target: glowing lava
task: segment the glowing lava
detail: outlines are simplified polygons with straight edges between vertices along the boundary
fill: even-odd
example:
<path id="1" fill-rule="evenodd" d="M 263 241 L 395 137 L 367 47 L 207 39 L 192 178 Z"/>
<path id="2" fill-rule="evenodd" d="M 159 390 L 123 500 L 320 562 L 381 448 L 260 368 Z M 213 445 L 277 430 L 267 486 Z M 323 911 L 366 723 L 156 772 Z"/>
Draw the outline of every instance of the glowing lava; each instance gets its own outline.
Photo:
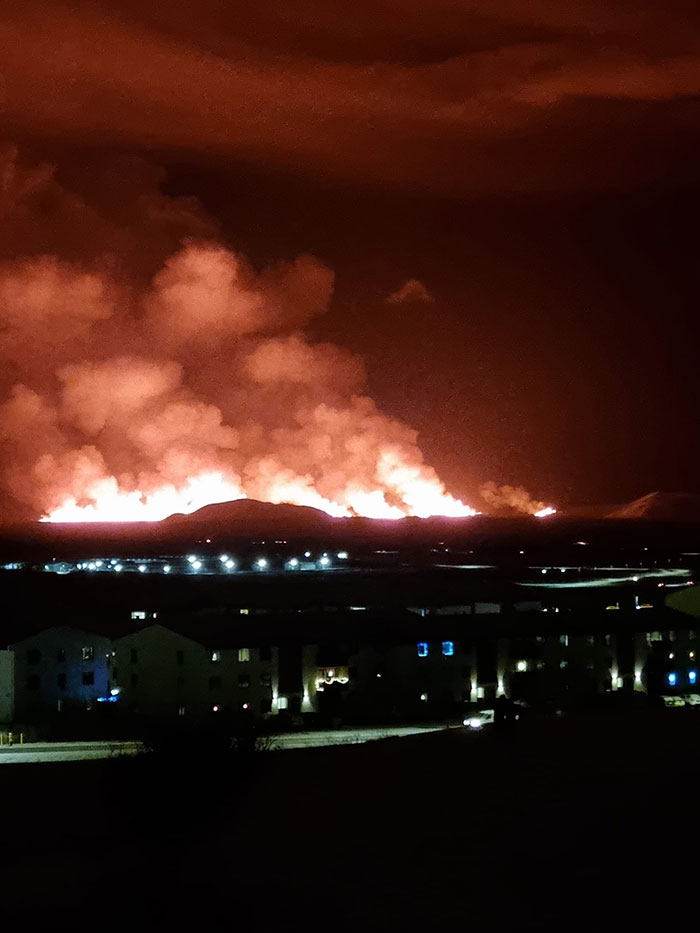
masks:
<path id="1" fill-rule="evenodd" d="M 410 516 L 425 517 L 434 516 L 468 517 L 479 513 L 448 494 L 436 476 L 424 466 L 405 466 L 397 453 L 382 454 L 377 471 L 384 481 L 384 488 L 368 489 L 356 486 L 342 491 L 336 499 L 327 498 L 314 489 L 311 477 L 299 477 L 284 471 L 268 480 L 263 496 L 256 486 L 256 496 L 275 504 L 283 503 L 313 507 L 335 517 L 359 516 L 377 519 L 398 519 Z M 206 505 L 250 497 L 249 493 L 236 481 L 226 479 L 220 472 L 210 472 L 188 478 L 180 489 L 167 483 L 147 493 L 138 489 L 123 491 L 113 476 L 98 480 L 87 490 L 83 501 L 70 496 L 42 517 L 42 522 L 120 522 L 159 521 L 175 513 L 190 514 Z"/>
<path id="2" fill-rule="evenodd" d="M 552 507 L 546 507 L 539 510 L 534 513 L 534 517 L 539 518 L 545 518 L 554 514 L 558 511 Z"/>

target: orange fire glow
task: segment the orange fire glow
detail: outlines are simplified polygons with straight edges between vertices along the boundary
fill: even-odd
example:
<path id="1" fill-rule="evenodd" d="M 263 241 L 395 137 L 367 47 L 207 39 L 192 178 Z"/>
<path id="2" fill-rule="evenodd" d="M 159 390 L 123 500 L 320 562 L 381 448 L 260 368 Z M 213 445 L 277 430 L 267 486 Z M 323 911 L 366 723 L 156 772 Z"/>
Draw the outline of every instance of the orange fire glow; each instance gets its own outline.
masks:
<path id="1" fill-rule="evenodd" d="M 422 476 L 419 468 L 402 467 L 394 462 L 391 483 L 384 489 L 348 488 L 337 500 L 326 498 L 314 489 L 309 477 L 291 477 L 284 475 L 270 482 L 263 497 L 265 501 L 314 507 L 334 517 L 360 516 L 378 519 L 399 519 L 408 516 L 428 517 L 432 515 L 467 516 L 479 514 L 469 506 L 447 494 L 437 478 Z M 209 504 L 246 498 L 248 494 L 238 481 L 226 478 L 220 473 L 202 473 L 188 478 L 181 488 L 166 484 L 146 494 L 137 489 L 127 491 L 120 489 L 115 477 L 99 480 L 86 493 L 85 500 L 78 502 L 74 497 L 68 497 L 57 507 L 42 517 L 42 522 L 101 522 L 158 521 L 176 513 L 189 514 Z"/>

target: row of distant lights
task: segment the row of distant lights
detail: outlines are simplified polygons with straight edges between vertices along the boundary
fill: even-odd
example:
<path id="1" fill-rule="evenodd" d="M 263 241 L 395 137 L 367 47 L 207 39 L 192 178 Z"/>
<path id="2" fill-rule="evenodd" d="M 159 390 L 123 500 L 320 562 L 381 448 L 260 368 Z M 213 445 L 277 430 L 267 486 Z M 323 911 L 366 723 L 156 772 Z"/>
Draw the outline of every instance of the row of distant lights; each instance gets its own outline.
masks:
<path id="1" fill-rule="evenodd" d="M 77 569 L 92 571 L 107 569 L 111 569 L 118 573 L 123 572 L 124 566 L 116 560 L 111 560 L 107 562 L 99 560 L 77 564 Z M 218 559 L 226 570 L 230 571 L 235 569 L 236 563 L 228 554 L 222 554 Z M 204 563 L 195 555 L 188 555 L 187 562 L 195 572 L 202 569 Z M 265 570 L 269 565 L 267 558 L 258 558 L 255 563 L 256 569 Z M 330 566 L 331 558 L 325 553 L 318 562 L 322 567 Z M 297 558 L 291 558 L 288 563 L 291 568 L 296 569 L 300 563 Z M 343 560 L 348 559 L 348 554 L 345 550 L 337 553 L 338 559 Z M 137 569 L 141 573 L 145 573 L 148 569 L 145 564 L 139 564 Z M 164 573 L 169 574 L 172 570 L 171 565 L 166 565 L 162 568 Z M 304 555 L 307 559 L 311 557 L 311 552 L 306 551 Z"/>

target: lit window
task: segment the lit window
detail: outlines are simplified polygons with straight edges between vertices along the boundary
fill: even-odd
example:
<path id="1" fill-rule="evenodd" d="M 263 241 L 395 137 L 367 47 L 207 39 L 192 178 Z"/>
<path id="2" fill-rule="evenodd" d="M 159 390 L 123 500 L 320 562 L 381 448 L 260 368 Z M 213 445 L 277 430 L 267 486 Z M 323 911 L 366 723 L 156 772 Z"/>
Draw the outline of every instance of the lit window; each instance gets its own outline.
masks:
<path id="1" fill-rule="evenodd" d="M 93 661 L 94 657 L 94 648 L 91 646 L 83 646 L 82 649 L 82 661 Z"/>
<path id="2" fill-rule="evenodd" d="M 131 612 L 131 620 L 146 620 L 146 611 L 136 610 Z"/>
<path id="3" fill-rule="evenodd" d="M 443 641 L 442 644 L 442 652 L 443 656 L 454 656 L 454 643 L 451 641 Z"/>
<path id="4" fill-rule="evenodd" d="M 186 710 L 185 706 L 179 706 L 178 709 L 178 715 L 180 716 L 184 716 L 186 711 Z"/>
<path id="5" fill-rule="evenodd" d="M 516 662 L 516 668 L 517 672 L 527 672 L 527 660 L 521 660 Z"/>
<path id="6" fill-rule="evenodd" d="M 421 701 L 426 702 L 428 701 L 428 694 L 426 693 L 422 693 L 420 697 Z"/>
<path id="7" fill-rule="evenodd" d="M 667 675 L 667 679 L 668 685 L 672 687 L 676 685 L 677 681 L 677 677 L 676 673 L 670 673 L 668 674 Z"/>
<path id="8" fill-rule="evenodd" d="M 211 654 L 211 662 L 219 662 L 221 659 L 221 655 L 220 651 L 213 651 Z"/>
<path id="9" fill-rule="evenodd" d="M 560 662 L 560 669 L 566 669 L 568 665 L 568 661 L 564 660 L 563 660 L 561 661 Z"/>
<path id="10" fill-rule="evenodd" d="M 427 657 L 429 653 L 429 648 L 428 643 L 424 642 L 419 642 L 417 645 L 417 651 L 418 657 Z"/>
<path id="11" fill-rule="evenodd" d="M 695 670 L 690 670 L 688 673 L 688 677 L 690 685 L 695 685 L 697 681 L 697 671 Z"/>
<path id="12" fill-rule="evenodd" d="M 560 642 L 564 647 L 568 647 L 569 645 L 569 638 L 568 634 L 565 634 L 560 636 Z"/>
<path id="13" fill-rule="evenodd" d="M 250 661 L 250 648 L 239 648 L 237 656 L 240 663 L 245 663 Z"/>
<path id="14" fill-rule="evenodd" d="M 279 696 L 277 700 L 277 710 L 286 710 L 288 707 L 288 698 L 285 696 Z"/>

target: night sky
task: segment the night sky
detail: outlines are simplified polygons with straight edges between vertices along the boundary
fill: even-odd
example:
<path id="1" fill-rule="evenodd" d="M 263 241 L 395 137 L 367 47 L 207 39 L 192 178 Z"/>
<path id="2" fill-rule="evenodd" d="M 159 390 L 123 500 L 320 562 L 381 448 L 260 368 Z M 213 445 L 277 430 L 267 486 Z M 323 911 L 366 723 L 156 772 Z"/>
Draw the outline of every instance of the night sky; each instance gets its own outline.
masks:
<path id="1" fill-rule="evenodd" d="M 536 497 L 559 505 L 621 502 L 654 490 L 700 492 L 696 324 L 699 284 L 700 6 L 684 0 L 625 2 L 477 0 L 358 0 L 350 5 L 329 0 L 265 1 L 241 7 L 223 1 L 0 2 L 0 116 L 8 160 L 23 166 L 24 186 L 0 176 L 0 259 L 56 253 L 69 260 L 129 263 L 133 275 L 148 280 L 183 235 L 214 235 L 260 268 L 308 252 L 336 273 L 331 307 L 307 325 L 310 338 L 340 345 L 365 360 L 370 394 L 384 413 L 417 429 L 420 448 L 452 494 L 472 503 L 483 481 L 523 485 Z M 143 203 L 162 191 L 159 220 L 144 219 Z M 4 396 L 17 378 L 9 363 L 0 384 Z"/>

